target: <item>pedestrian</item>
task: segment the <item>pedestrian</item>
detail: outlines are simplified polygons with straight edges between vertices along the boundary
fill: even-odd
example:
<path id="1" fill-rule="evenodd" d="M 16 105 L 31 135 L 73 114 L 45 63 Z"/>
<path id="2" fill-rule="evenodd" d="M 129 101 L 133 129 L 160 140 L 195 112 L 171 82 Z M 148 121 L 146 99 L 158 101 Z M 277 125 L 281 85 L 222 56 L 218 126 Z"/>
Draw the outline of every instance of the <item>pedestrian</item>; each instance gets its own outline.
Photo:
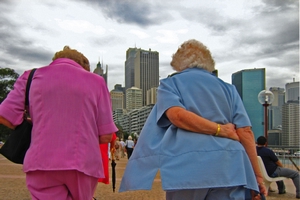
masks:
<path id="1" fill-rule="evenodd" d="M 136 138 L 132 141 L 134 142 L 134 145 L 135 147 L 138 141 L 138 139 Z"/>
<path id="2" fill-rule="evenodd" d="M 272 150 L 266 147 L 267 141 L 267 139 L 263 136 L 261 136 L 257 138 L 257 155 L 261 157 L 265 166 L 267 172 L 270 177 L 284 177 L 291 178 L 293 182 L 296 189 L 296 198 L 300 200 L 300 188 L 299 184 L 300 184 L 299 176 L 299 172 L 288 168 L 284 168 L 282 164 L 278 158 Z M 278 189 L 278 193 L 280 194 L 284 194 L 286 193 L 285 186 L 283 181 L 276 181 L 276 182 Z"/>
<path id="3" fill-rule="evenodd" d="M 156 174 L 159 169 L 163 188 L 166 192 L 166 200 L 173 200 L 186 199 L 211 200 L 220 199 L 224 200 L 231 199 L 252 199 L 246 195 L 250 189 L 254 199 L 261 199 L 258 193 L 267 194 L 259 168 L 256 153 L 254 136 L 251 130 L 251 124 L 239 95 L 234 86 L 224 82 L 213 74 L 214 69 L 214 61 L 207 47 L 195 40 L 188 40 L 182 44 L 172 58 L 171 64 L 176 73 L 166 78 L 161 80 L 157 92 L 157 102 L 150 113 L 140 134 L 138 142 L 124 172 L 119 191 L 136 190 L 140 189 L 149 190 Z M 143 176 L 136 176 L 136 174 L 143 174 Z"/>
<path id="4" fill-rule="evenodd" d="M 128 140 L 126 140 L 125 145 L 125 146 L 126 151 L 127 155 L 128 160 L 131 156 L 133 151 L 134 146 L 134 142 L 132 141 L 132 137 L 130 136 L 128 136 Z"/>
<path id="5" fill-rule="evenodd" d="M 52 199 L 69 200 L 73 200 L 92 199 L 97 183 L 98 178 L 104 177 L 103 165 L 99 148 L 99 143 L 107 143 L 111 141 L 112 135 L 117 129 L 113 121 L 110 96 L 104 79 L 100 76 L 89 72 L 90 68 L 88 59 L 81 53 L 74 49 L 65 46 L 63 50 L 56 53 L 53 58 L 53 62 L 46 66 L 38 68 L 35 72 L 33 77 L 29 95 L 29 111 L 33 126 L 30 146 L 25 156 L 23 170 L 26 174 L 26 185 L 33 199 L 54 200 Z M 26 84 L 30 70 L 25 72 L 15 81 L 14 88 L 0 106 L 0 123 L 12 128 L 22 123 Z"/>
<path id="6" fill-rule="evenodd" d="M 123 139 L 123 137 L 120 142 L 121 146 L 121 158 L 124 158 L 125 156 L 125 143 Z"/>
<path id="7" fill-rule="evenodd" d="M 120 156 L 120 152 L 121 146 L 118 136 L 115 141 L 114 148 L 115 146 L 115 156 L 116 160 L 119 160 Z"/>

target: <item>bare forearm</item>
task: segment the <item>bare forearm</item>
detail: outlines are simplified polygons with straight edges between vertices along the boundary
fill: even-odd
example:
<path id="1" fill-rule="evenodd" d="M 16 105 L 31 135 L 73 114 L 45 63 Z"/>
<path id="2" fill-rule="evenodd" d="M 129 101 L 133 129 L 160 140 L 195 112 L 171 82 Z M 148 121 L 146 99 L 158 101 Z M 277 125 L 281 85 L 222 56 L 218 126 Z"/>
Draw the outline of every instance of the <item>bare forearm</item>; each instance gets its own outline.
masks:
<path id="1" fill-rule="evenodd" d="M 266 195 L 267 195 L 267 192 L 263 182 L 263 178 L 259 168 L 259 166 L 257 158 L 256 145 L 255 146 L 254 136 L 252 131 L 250 127 L 245 127 L 243 128 L 238 128 L 237 131 L 238 136 L 239 134 L 240 141 L 244 148 L 249 158 L 256 177 L 257 181 L 259 185 L 260 191 Z"/>
<path id="2" fill-rule="evenodd" d="M 279 160 L 276 162 L 277 166 L 282 167 L 284 166 L 282 164 Z"/>
<path id="3" fill-rule="evenodd" d="M 114 134 L 104 134 L 106 135 L 101 135 L 99 138 L 99 143 L 101 144 L 110 143 L 112 139 L 112 135 Z"/>
<path id="4" fill-rule="evenodd" d="M 213 122 L 210 121 L 182 108 L 178 107 L 173 107 L 166 111 L 166 114 L 171 123 L 175 125 L 176 127 L 194 132 L 201 132 L 205 134 L 215 134 L 217 130 L 217 123 Z M 205 124 L 205 126 L 202 125 Z"/>
<path id="5" fill-rule="evenodd" d="M 177 127 L 186 130 L 197 133 L 205 134 L 210 135 L 216 135 L 220 137 L 223 137 L 239 141 L 234 125 L 230 123 L 224 125 L 215 123 L 215 122 L 206 119 L 192 112 L 186 110 L 180 107 L 172 107 L 166 111 L 166 114 L 168 118 L 171 122 L 173 124 Z"/>
<path id="6" fill-rule="evenodd" d="M 14 129 L 16 127 L 12 125 L 12 123 L 5 118 L 1 116 L 0 117 L 0 124 L 2 124 L 7 127 L 11 129 Z"/>

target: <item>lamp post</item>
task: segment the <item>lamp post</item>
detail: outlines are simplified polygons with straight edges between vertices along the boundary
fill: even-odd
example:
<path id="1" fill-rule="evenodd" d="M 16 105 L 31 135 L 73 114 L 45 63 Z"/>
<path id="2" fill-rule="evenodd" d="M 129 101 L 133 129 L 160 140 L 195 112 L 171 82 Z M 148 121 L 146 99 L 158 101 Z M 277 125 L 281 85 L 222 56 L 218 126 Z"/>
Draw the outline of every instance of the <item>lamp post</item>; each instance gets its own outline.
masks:
<path id="1" fill-rule="evenodd" d="M 258 100 L 264 107 L 264 135 L 268 143 L 268 116 L 267 107 L 272 103 L 274 99 L 274 95 L 271 91 L 267 90 L 262 90 L 258 95 Z"/>

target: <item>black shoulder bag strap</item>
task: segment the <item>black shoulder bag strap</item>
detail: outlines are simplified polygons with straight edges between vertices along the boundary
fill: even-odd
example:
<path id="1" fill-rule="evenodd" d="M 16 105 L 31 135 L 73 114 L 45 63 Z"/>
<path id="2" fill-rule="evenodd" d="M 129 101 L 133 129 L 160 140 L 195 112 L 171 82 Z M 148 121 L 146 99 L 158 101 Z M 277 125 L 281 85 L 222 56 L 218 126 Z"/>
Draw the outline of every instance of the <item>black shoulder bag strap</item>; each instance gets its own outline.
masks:
<path id="1" fill-rule="evenodd" d="M 32 80 L 32 78 L 36 70 L 36 68 L 35 68 L 33 69 L 32 69 L 28 77 L 27 83 L 26 85 L 25 100 L 25 107 L 24 118 L 26 119 L 29 115 L 29 92 Z"/>

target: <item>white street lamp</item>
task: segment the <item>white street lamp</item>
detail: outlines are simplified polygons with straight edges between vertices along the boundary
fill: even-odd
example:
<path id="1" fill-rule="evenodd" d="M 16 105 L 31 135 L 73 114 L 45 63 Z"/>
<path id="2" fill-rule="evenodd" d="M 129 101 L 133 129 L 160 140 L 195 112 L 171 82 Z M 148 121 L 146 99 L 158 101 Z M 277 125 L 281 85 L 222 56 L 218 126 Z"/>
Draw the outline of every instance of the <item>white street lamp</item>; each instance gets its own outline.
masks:
<path id="1" fill-rule="evenodd" d="M 264 107 L 264 135 L 268 142 L 268 116 L 267 107 L 272 103 L 274 99 L 274 95 L 271 91 L 267 90 L 262 90 L 258 95 L 258 100 Z"/>

